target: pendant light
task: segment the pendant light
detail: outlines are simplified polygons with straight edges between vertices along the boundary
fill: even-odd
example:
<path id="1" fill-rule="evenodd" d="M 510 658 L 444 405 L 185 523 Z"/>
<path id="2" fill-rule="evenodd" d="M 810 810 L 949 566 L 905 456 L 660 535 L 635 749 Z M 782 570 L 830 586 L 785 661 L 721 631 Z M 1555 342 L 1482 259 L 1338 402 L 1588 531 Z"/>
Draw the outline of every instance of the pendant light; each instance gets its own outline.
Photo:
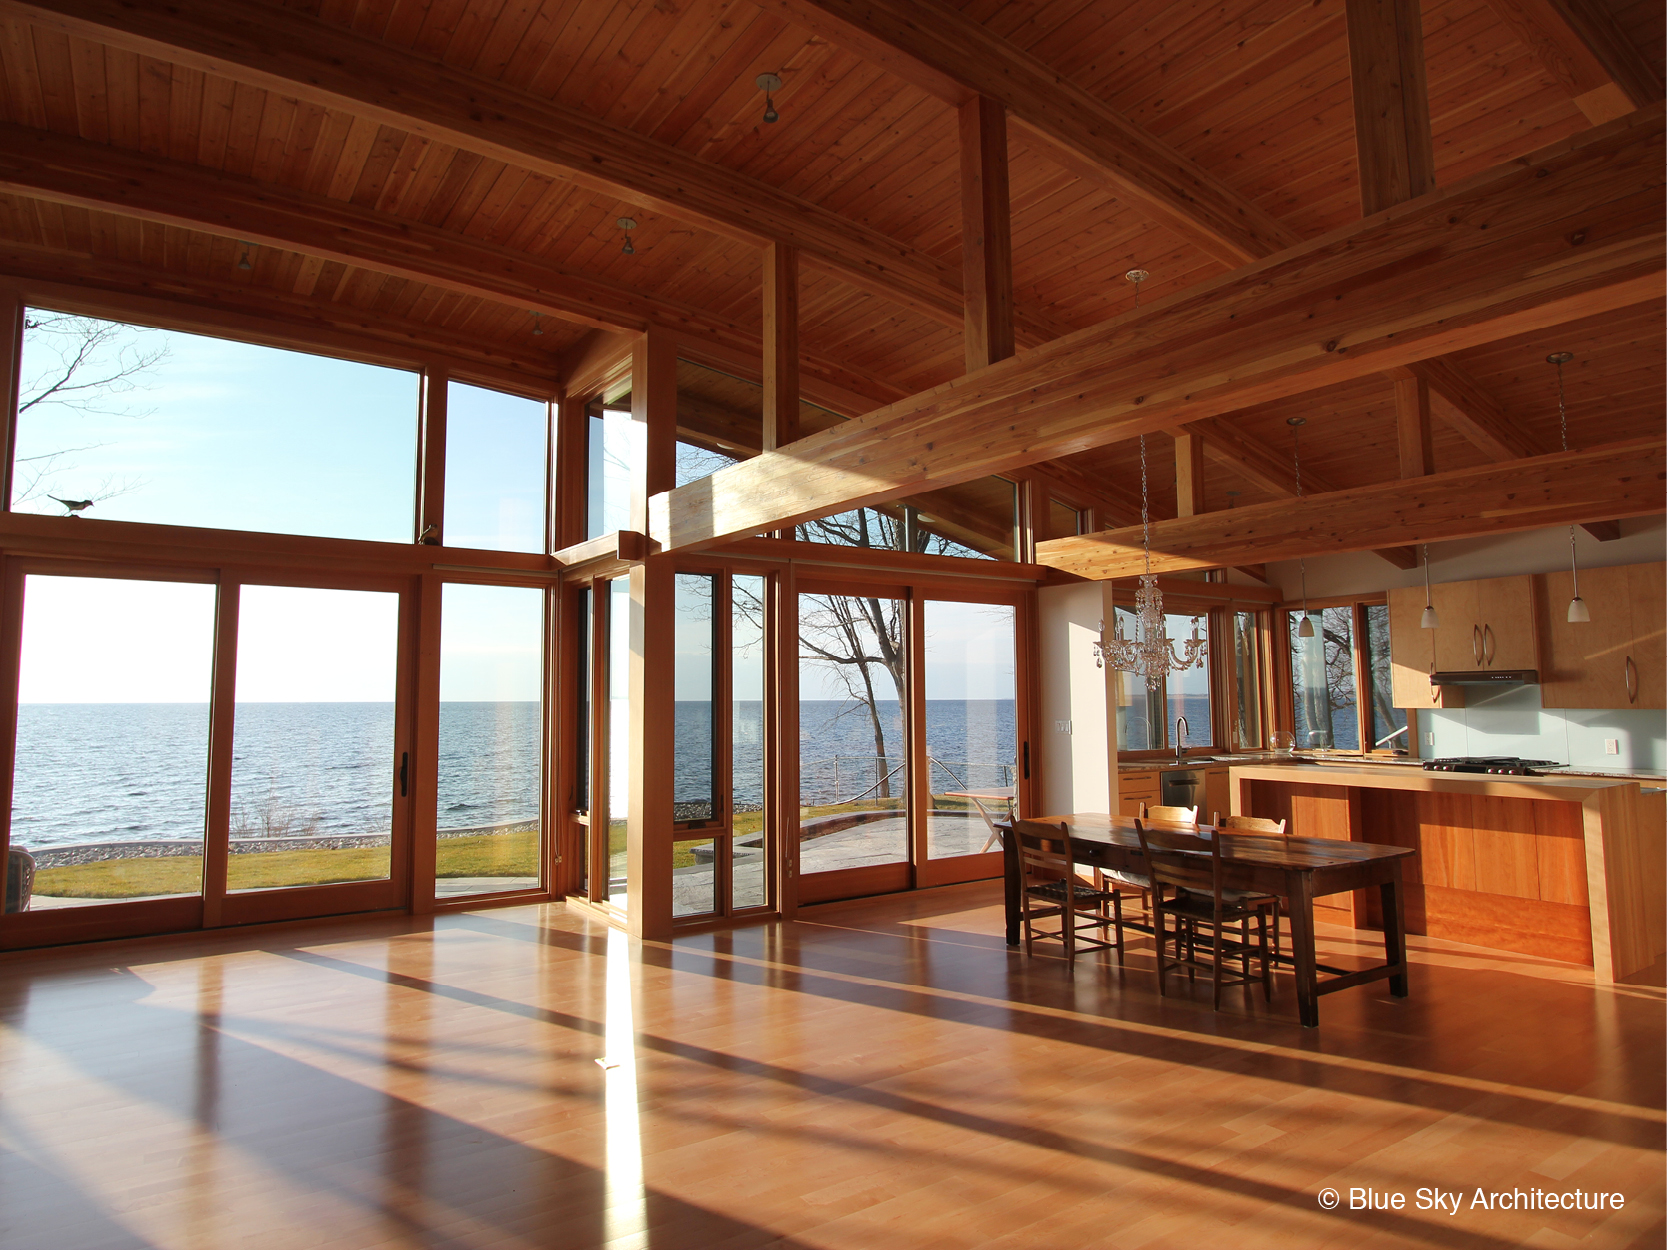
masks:
<path id="1" fill-rule="evenodd" d="M 765 123 L 772 124 L 779 120 L 779 115 L 773 105 L 772 94 L 781 88 L 782 81 L 778 74 L 766 73 L 758 76 L 755 81 L 756 87 L 766 93 L 766 109 L 762 119 Z"/>
<path id="2" fill-rule="evenodd" d="M 635 255 L 635 249 L 629 232 L 636 228 L 638 224 L 635 219 L 628 217 L 617 218 L 616 226 L 625 232 L 622 253 L 626 255 Z"/>
<path id="3" fill-rule="evenodd" d="M 1428 547 L 1426 542 L 1423 546 L 1423 558 L 1426 586 L 1426 605 L 1421 615 L 1420 622 L 1420 628 L 1433 630 L 1439 628 L 1439 620 L 1437 612 L 1433 607 L 1431 595 L 1430 574 Z"/>
<path id="4" fill-rule="evenodd" d="M 1296 491 L 1299 501 L 1303 496 L 1300 466 L 1300 427 L 1307 423 L 1305 417 L 1296 416 L 1287 418 L 1287 424 L 1293 429 L 1293 453 Z M 1302 618 L 1297 631 L 1298 638 L 1311 638 L 1315 636 L 1315 631 L 1308 609 L 1306 593 L 1306 575 L 1305 558 L 1299 558 L 1299 568 L 1303 603 Z"/>
<path id="5" fill-rule="evenodd" d="M 1569 604 L 1566 618 L 1569 623 L 1587 623 L 1591 620 L 1589 608 L 1579 593 L 1578 576 L 1578 562 L 1575 537 L 1576 527 L 1572 524 L 1569 528 L 1573 596 Z M 1563 370 L 1563 366 L 1573 360 L 1573 352 L 1561 351 L 1547 355 L 1547 362 L 1553 364 L 1557 370 L 1561 445 L 1564 452 L 1569 450 Z"/>
<path id="6" fill-rule="evenodd" d="M 1133 308 L 1137 310 L 1139 305 L 1140 284 L 1149 278 L 1149 272 L 1142 269 L 1135 268 L 1128 271 L 1124 275 L 1127 280 L 1134 284 L 1135 291 Z"/>

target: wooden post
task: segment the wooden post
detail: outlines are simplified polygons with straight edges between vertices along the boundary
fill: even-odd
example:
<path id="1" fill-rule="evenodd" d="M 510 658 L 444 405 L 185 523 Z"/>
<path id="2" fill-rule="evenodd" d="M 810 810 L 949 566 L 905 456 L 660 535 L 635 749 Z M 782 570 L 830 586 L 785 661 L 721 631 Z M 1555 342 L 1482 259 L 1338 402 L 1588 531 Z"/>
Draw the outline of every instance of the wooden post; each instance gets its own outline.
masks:
<path id="1" fill-rule="evenodd" d="M 1436 188 L 1419 4 L 1414 0 L 1345 0 L 1349 44 L 1362 212 L 1365 217 Z"/>
<path id="2" fill-rule="evenodd" d="M 1182 433 L 1174 436 L 1177 517 L 1201 515 L 1205 511 L 1204 492 L 1204 441 L 1199 435 Z"/>
<path id="3" fill-rule="evenodd" d="M 799 877 L 799 715 L 797 593 L 795 564 L 788 562 L 772 580 L 766 634 L 773 673 L 767 672 L 766 694 L 769 729 L 767 736 L 766 799 L 770 830 L 767 844 L 773 870 L 776 907 L 783 920 L 792 920 L 796 914 Z"/>
<path id="4" fill-rule="evenodd" d="M 1394 379 L 1400 470 L 1401 478 L 1426 476 L 1434 472 L 1431 422 L 1430 393 L 1427 382 L 1418 377 L 1398 378 Z"/>
<path id="5" fill-rule="evenodd" d="M 551 551 L 558 551 L 585 541 L 588 537 L 588 415 L 584 396 L 564 395 L 555 402 L 555 424 L 551 486 Z"/>
<path id="6" fill-rule="evenodd" d="M 4 424 L 0 431 L 0 510 L 10 510 L 12 506 L 16 439 L 17 411 L 25 308 L 22 299 L 14 292 L 7 292 L 0 300 L 0 389 L 0 403 L 3 407 Z"/>
<path id="7" fill-rule="evenodd" d="M 762 326 L 763 384 L 762 450 L 769 451 L 794 441 L 800 436 L 799 311 L 798 250 L 776 241 L 766 245 L 763 257 L 763 322 Z"/>
<path id="8" fill-rule="evenodd" d="M 677 395 L 675 346 L 669 337 L 652 329 L 638 339 L 632 350 L 631 371 L 632 418 L 634 427 L 631 508 L 631 528 L 645 534 L 648 529 L 648 500 L 652 495 L 674 489 L 676 478 L 676 423 Z"/>
<path id="9" fill-rule="evenodd" d="M 981 96 L 971 99 L 959 109 L 961 191 L 962 195 L 963 285 L 965 304 L 965 357 L 968 372 L 1010 357 L 1014 354 L 1013 292 L 1006 114 L 1000 102 Z"/>
<path id="10" fill-rule="evenodd" d="M 630 755 L 627 830 L 627 927 L 633 936 L 657 939 L 670 937 L 672 926 L 672 850 L 675 693 L 674 679 L 675 614 L 673 609 L 674 571 L 671 557 L 651 557 L 630 571 Z"/>
<path id="11" fill-rule="evenodd" d="M 437 810 L 439 750 L 439 717 L 443 583 L 438 574 L 428 573 L 417 578 L 415 698 L 409 774 L 409 809 L 411 813 L 410 908 L 413 915 L 435 912 L 435 877 L 437 858 Z"/>
<path id="12" fill-rule="evenodd" d="M 418 504 L 416 522 L 416 541 L 439 545 L 444 541 L 444 505 L 447 405 L 449 378 L 444 366 L 430 366 L 423 372 L 419 421 Z"/>
<path id="13" fill-rule="evenodd" d="M 204 928 L 218 927 L 221 923 L 228 876 L 229 832 L 234 754 L 236 669 L 241 585 L 222 576 L 217 587 L 216 614 L 214 630 L 211 709 L 202 884 Z"/>

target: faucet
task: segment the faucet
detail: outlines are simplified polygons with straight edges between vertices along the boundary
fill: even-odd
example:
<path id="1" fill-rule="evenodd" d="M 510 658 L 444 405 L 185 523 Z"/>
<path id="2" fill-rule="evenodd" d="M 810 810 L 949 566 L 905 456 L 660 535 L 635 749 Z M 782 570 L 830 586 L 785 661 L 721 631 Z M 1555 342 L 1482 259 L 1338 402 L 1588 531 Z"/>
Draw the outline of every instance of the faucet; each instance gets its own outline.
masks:
<path id="1" fill-rule="evenodd" d="M 1185 715 L 1178 715 L 1176 721 L 1175 744 L 1175 752 L 1177 763 L 1182 759 L 1183 747 L 1186 735 L 1191 730 Z"/>

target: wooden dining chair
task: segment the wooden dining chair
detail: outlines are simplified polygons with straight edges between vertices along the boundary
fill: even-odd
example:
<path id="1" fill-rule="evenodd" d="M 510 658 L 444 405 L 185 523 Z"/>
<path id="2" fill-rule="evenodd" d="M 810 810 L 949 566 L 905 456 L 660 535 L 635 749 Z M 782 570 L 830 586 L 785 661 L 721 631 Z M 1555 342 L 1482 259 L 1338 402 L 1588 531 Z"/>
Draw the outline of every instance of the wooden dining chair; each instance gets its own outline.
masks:
<path id="1" fill-rule="evenodd" d="M 1096 872 L 1096 884 L 1100 887 L 1118 893 L 1129 891 L 1145 905 L 1148 916 L 1150 912 L 1151 881 L 1146 874 L 1127 869 L 1103 869 Z M 1139 818 L 1197 826 L 1197 807 L 1187 807 L 1154 805 L 1150 807 L 1142 800 L 1139 805 Z"/>
<path id="2" fill-rule="evenodd" d="M 1287 836 L 1287 821 L 1251 816 L 1233 815 L 1223 816 L 1218 812 L 1213 814 L 1212 825 L 1223 833 Z M 1276 894 L 1256 896 L 1263 901 L 1258 904 L 1268 908 L 1271 913 L 1271 945 L 1273 956 L 1278 957 L 1280 949 L 1280 910 L 1289 911 L 1289 900 L 1282 895 Z M 1249 895 L 1241 897 L 1238 901 L 1244 901 Z"/>
<path id="3" fill-rule="evenodd" d="M 1219 1011 L 1223 986 L 1261 981 L 1266 999 L 1271 1002 L 1272 985 L 1264 910 L 1258 906 L 1232 901 L 1222 883 L 1222 839 L 1154 826 L 1137 817 L 1135 825 L 1151 878 L 1160 996 L 1166 995 L 1166 972 L 1185 967 L 1190 977 L 1206 966 L 1212 974 L 1214 1008 Z M 1197 938 L 1200 928 L 1209 928 L 1211 959 L 1208 966 L 1197 957 Z M 1223 966 L 1229 942 L 1237 947 L 1240 969 L 1236 975 Z M 1259 977 L 1251 976 L 1252 955 L 1259 961 Z M 1172 960 L 1165 949 L 1172 938 L 1176 954 Z M 1250 921 L 1256 921 L 1256 933 L 1250 933 Z M 1175 922 L 1172 934 L 1168 928 L 1171 917 Z"/>
<path id="4" fill-rule="evenodd" d="M 1121 901 L 1116 894 L 1078 876 L 1072 860 L 1067 825 L 1016 819 L 1000 823 L 1015 840 L 1020 872 L 1020 899 L 1025 953 L 1032 956 L 1035 939 L 1061 941 L 1067 965 L 1073 965 L 1077 949 L 1116 949 L 1122 947 Z M 1041 929 L 1035 922 L 1057 917 L 1058 929 Z M 1113 941 L 1104 937 L 1108 928 L 1114 931 Z M 1099 937 L 1080 935 L 1098 930 Z"/>
<path id="5" fill-rule="evenodd" d="M 1189 807 L 1158 805 L 1148 806 L 1143 800 L 1139 806 L 1139 818 L 1148 821 L 1186 824 L 1196 826 L 1198 811 L 1197 806 Z"/>

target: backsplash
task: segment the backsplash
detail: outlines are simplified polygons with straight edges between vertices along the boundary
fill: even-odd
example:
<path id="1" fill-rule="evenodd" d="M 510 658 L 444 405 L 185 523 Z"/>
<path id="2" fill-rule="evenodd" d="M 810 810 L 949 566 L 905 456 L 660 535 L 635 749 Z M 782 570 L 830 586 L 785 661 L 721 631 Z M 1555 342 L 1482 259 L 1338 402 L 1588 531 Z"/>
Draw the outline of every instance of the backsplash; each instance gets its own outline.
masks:
<path id="1" fill-rule="evenodd" d="M 1516 686 L 1494 693 L 1478 687 L 1466 688 L 1470 707 L 1419 711 L 1419 733 L 1434 735 L 1434 743 L 1421 742 L 1420 754 L 1425 757 L 1466 756 L 1512 756 L 1552 760 L 1577 768 L 1628 768 L 1659 769 L 1667 767 L 1667 713 L 1657 710 L 1542 709 L 1539 686 Z M 1618 755 L 1605 754 L 1605 739 L 1617 740 Z"/>

